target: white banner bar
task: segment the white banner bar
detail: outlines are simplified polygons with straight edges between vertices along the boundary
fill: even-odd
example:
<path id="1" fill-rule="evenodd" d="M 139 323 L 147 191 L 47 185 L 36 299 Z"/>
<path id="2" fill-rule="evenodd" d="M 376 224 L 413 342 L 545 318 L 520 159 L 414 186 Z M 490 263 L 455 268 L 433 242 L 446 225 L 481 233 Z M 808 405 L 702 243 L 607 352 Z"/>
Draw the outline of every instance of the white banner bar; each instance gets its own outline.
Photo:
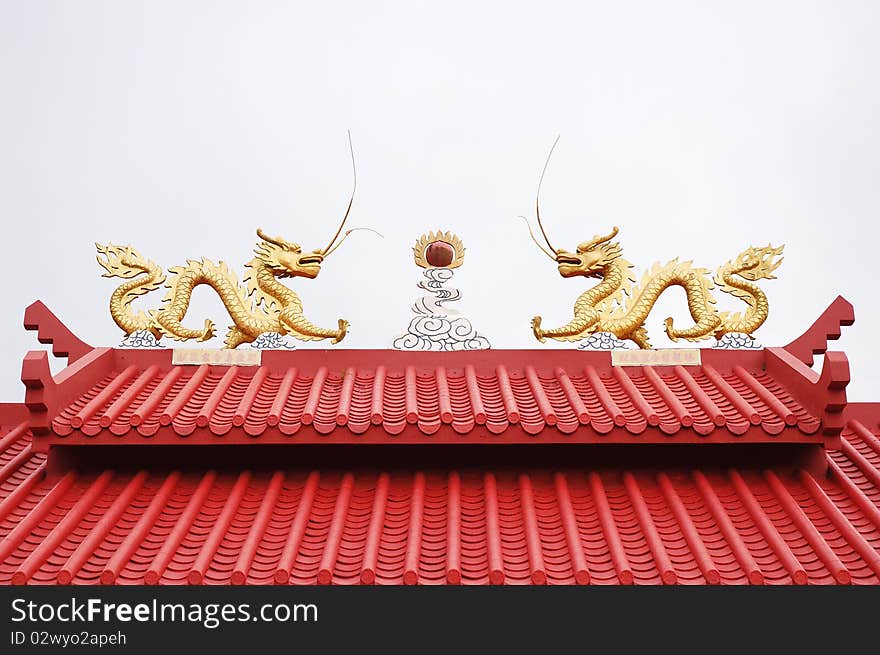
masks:
<path id="1" fill-rule="evenodd" d="M 612 366 L 672 366 L 676 365 L 689 366 L 701 366 L 701 349 L 693 349 L 626 350 L 612 350 Z"/>

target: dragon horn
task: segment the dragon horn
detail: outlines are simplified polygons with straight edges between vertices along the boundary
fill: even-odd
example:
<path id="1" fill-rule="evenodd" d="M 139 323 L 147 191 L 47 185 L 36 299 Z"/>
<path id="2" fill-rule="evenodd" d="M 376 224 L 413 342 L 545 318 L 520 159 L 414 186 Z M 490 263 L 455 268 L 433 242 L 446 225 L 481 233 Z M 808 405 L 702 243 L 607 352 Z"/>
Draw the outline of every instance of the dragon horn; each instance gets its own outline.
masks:
<path id="1" fill-rule="evenodd" d="M 259 238 L 265 241 L 286 249 L 289 245 L 288 243 L 279 237 L 271 237 L 267 235 L 263 232 L 262 228 L 258 228 L 256 232 Z"/>
<path id="2" fill-rule="evenodd" d="M 616 226 L 614 226 L 611 233 L 606 236 L 594 236 L 594 238 L 582 247 L 583 250 L 587 250 L 605 242 L 609 241 L 615 237 L 619 232 L 619 228 Z"/>
<path id="3" fill-rule="evenodd" d="M 354 153 L 350 132 L 350 129 L 348 132 L 348 137 L 353 175 L 353 186 L 349 202 L 339 227 L 327 247 L 320 251 L 325 254 L 325 256 L 331 253 L 331 249 L 342 231 L 351 210 L 357 186 L 357 177 Z"/>

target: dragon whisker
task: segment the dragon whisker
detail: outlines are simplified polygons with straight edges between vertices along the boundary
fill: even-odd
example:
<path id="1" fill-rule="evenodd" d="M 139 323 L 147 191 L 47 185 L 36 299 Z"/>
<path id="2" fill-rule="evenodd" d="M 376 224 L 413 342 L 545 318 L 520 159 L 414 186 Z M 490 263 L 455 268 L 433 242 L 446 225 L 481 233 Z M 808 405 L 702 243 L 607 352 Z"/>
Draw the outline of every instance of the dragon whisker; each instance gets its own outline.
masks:
<path id="1" fill-rule="evenodd" d="M 528 220 L 525 216 L 521 215 L 517 217 L 524 220 L 527 226 L 530 236 L 539 249 L 546 255 L 550 258 L 555 261 L 557 258 L 541 245 L 541 244 L 536 238 L 533 232 L 530 224 Z"/>
<path id="2" fill-rule="evenodd" d="M 353 173 L 353 186 L 348 204 L 339 227 L 327 247 L 322 250 L 326 257 L 332 251 L 331 249 L 342 231 L 351 210 L 357 186 L 357 176 L 354 152 L 351 138 L 350 129 L 348 135 L 349 146 Z"/>
<path id="3" fill-rule="evenodd" d="M 381 238 L 384 238 L 384 236 L 376 230 L 372 228 L 366 227 L 358 227 L 347 230 L 342 237 L 330 251 L 324 252 L 323 257 L 327 257 L 340 247 L 350 234 L 355 231 L 364 230 L 370 231 L 376 234 Z"/>
<path id="4" fill-rule="evenodd" d="M 543 182 L 549 163 L 556 146 L 561 138 L 558 134 L 547 156 L 539 181 L 538 188 L 536 194 L 536 216 L 539 228 L 550 251 L 555 252 L 557 249 L 553 247 L 548 238 L 540 216 L 540 195 Z"/>

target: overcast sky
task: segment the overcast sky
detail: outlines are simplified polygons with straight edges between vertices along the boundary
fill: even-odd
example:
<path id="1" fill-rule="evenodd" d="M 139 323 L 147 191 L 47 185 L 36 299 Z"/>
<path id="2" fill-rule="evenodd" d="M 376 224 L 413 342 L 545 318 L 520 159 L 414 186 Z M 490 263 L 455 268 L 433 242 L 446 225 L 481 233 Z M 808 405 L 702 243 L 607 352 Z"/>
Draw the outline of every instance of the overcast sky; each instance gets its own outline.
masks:
<path id="1" fill-rule="evenodd" d="M 57 2 L 0 0 L 0 213 L 4 224 L 0 399 L 21 400 L 20 361 L 26 350 L 41 346 L 21 326 L 24 307 L 40 298 L 79 336 L 93 345 L 117 345 L 122 337 L 106 307 L 117 280 L 101 279 L 93 242 L 130 243 L 167 269 L 199 255 L 227 261 L 241 275 L 260 227 L 312 249 L 325 246 L 340 219 L 352 183 L 345 129 L 352 129 L 360 182 L 349 225 L 373 227 L 386 237 L 358 232 L 326 262 L 317 280 L 291 280 L 312 322 L 332 328 L 340 316 L 352 322 L 346 348 L 386 348 L 406 327 L 420 274 L 412 260 L 412 243 L 427 229 L 451 229 L 462 237 L 468 253 L 453 282 L 464 294 L 459 306 L 496 348 L 543 348 L 531 337 L 529 318 L 541 313 L 548 328 L 569 320 L 574 300 L 592 281 L 563 279 L 531 243 L 517 214 L 531 214 L 538 174 L 556 133 L 563 135 L 544 182 L 543 215 L 552 240 L 566 249 L 618 224 L 624 255 L 639 269 L 677 255 L 713 269 L 751 244 L 787 244 L 778 280 L 762 283 L 770 297 L 771 317 L 757 335 L 765 345 L 782 345 L 800 334 L 839 293 L 855 303 L 857 321 L 833 347 L 847 351 L 852 366 L 851 400 L 880 400 L 877 287 L 880 150 L 880 2 L 377 2 Z M 670 290 L 647 321 L 655 346 L 670 345 L 662 334 L 663 317 L 687 318 L 683 292 Z M 186 323 L 197 325 L 208 315 L 223 328 L 228 322 L 216 296 L 205 286 L 198 289 Z M 719 293 L 722 308 L 741 309 L 738 301 Z M 142 302 L 155 307 L 163 294 L 157 291 Z"/>

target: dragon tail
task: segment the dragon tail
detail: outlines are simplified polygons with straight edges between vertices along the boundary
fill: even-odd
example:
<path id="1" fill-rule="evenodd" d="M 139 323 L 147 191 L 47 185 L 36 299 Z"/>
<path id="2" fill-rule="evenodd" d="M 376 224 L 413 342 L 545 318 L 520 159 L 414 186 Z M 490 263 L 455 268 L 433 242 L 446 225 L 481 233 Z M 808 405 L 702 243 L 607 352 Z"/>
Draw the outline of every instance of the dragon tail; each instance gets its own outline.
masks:
<path id="1" fill-rule="evenodd" d="M 716 339 L 731 331 L 750 335 L 764 323 L 769 315 L 769 305 L 765 292 L 755 283 L 762 279 L 776 279 L 774 273 L 783 261 L 782 253 L 784 246 L 775 247 L 769 245 L 765 247 L 750 247 L 740 253 L 737 257 L 718 268 L 714 279 L 720 289 L 744 301 L 748 307 L 744 313 L 726 313 L 722 315 L 722 324 L 715 333 Z"/>
<path id="2" fill-rule="evenodd" d="M 109 305 L 111 315 L 115 323 L 128 335 L 140 330 L 148 330 L 158 339 L 162 332 L 155 326 L 155 310 L 134 312 L 130 304 L 139 297 L 159 288 L 165 280 L 165 275 L 158 265 L 142 256 L 139 252 L 130 246 L 104 245 L 96 243 L 97 255 L 96 260 L 105 271 L 102 276 L 108 278 L 118 277 L 126 280 L 115 289 L 111 296 Z"/>

